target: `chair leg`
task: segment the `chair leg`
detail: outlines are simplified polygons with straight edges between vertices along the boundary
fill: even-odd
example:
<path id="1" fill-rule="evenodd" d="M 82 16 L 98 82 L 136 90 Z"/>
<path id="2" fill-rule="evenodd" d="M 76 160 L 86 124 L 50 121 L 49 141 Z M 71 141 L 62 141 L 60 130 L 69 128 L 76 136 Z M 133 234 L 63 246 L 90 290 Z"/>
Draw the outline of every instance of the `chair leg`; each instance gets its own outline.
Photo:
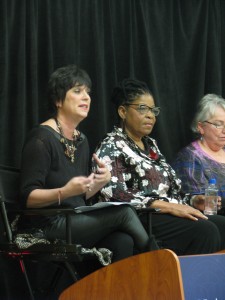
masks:
<path id="1" fill-rule="evenodd" d="M 147 213 L 147 224 L 148 232 L 149 236 L 152 236 L 152 217 L 151 219 L 152 214 L 151 213 Z"/>
<path id="2" fill-rule="evenodd" d="M 75 271 L 75 267 L 72 266 L 71 263 L 69 263 L 65 261 L 64 264 L 69 273 L 74 281 L 75 282 L 79 280 L 79 276 L 76 270 Z"/>
<path id="3" fill-rule="evenodd" d="M 50 287 L 51 290 L 54 289 L 57 284 L 59 280 L 62 275 L 63 271 L 62 266 L 58 266 L 58 269 L 55 274 L 51 282 Z"/>
<path id="4" fill-rule="evenodd" d="M 22 258 L 20 258 L 20 266 L 26 281 L 30 296 L 30 298 L 31 300 L 35 300 L 32 289 L 30 283 L 27 273 L 26 268 L 24 262 Z"/>

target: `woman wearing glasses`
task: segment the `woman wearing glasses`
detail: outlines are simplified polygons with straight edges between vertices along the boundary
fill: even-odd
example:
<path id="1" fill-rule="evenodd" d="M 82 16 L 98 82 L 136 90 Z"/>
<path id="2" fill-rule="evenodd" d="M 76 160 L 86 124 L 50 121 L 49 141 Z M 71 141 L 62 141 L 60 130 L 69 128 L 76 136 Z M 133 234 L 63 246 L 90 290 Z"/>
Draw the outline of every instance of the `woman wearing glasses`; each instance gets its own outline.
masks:
<path id="1" fill-rule="evenodd" d="M 194 198 L 193 204 L 197 207 L 203 210 L 205 208 L 201 206 L 201 199 L 204 200 L 204 196 L 202 196 L 208 183 L 209 179 L 214 178 L 217 180 L 217 185 L 219 189 L 219 196 L 222 197 L 222 203 L 225 199 L 225 153 L 224 149 L 225 145 L 225 100 L 220 96 L 213 94 L 206 94 L 201 100 L 198 105 L 197 111 L 191 126 L 192 131 L 197 135 L 197 139 L 188 145 L 180 151 L 172 165 L 180 179 L 182 180 L 182 190 L 187 193 L 196 194 L 201 194 Z M 204 201 L 202 205 L 204 207 Z"/>
<path id="2" fill-rule="evenodd" d="M 217 226 L 212 222 L 197 209 L 185 204 L 182 199 L 180 192 L 181 181 L 176 176 L 175 172 L 167 162 L 159 150 L 156 141 L 149 136 L 152 131 L 161 108 L 155 106 L 154 98 L 147 85 L 143 82 L 131 79 L 125 79 L 114 88 L 111 99 L 115 105 L 119 119 L 119 125 L 114 127 L 113 131 L 106 136 L 97 148 L 96 152 L 99 157 L 108 167 L 111 173 L 111 179 L 107 185 L 100 190 L 99 201 L 106 201 L 131 202 L 160 209 L 160 213 L 152 214 L 152 230 L 156 239 L 162 243 L 162 247 L 175 251 L 178 255 L 208 253 L 216 251 L 225 247 L 225 242 Z M 225 219 L 223 225 L 223 233 L 225 230 Z M 144 226 L 146 221 L 142 219 Z"/>

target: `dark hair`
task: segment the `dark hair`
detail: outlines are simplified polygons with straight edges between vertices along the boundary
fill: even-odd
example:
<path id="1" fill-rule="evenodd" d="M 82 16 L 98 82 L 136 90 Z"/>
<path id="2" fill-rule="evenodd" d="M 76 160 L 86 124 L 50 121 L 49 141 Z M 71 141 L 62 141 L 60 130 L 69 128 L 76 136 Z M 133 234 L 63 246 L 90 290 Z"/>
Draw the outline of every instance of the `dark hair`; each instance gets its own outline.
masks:
<path id="1" fill-rule="evenodd" d="M 140 96 L 147 93 L 153 96 L 146 83 L 138 80 L 136 79 L 126 78 L 117 84 L 117 85 L 113 90 L 111 98 L 111 100 L 114 104 L 117 110 L 120 105 L 122 105 L 128 102 L 128 104 L 133 102 Z"/>
<path id="2" fill-rule="evenodd" d="M 77 85 L 84 85 L 91 89 L 91 84 L 92 86 L 91 80 L 89 76 L 85 70 L 81 69 L 75 65 L 71 64 L 57 69 L 51 74 L 48 84 L 47 94 L 48 96 L 48 101 L 49 111 L 52 116 L 55 116 L 57 112 L 57 109 L 56 105 L 59 100 L 64 101 L 65 99 L 66 94 L 68 90 Z"/>

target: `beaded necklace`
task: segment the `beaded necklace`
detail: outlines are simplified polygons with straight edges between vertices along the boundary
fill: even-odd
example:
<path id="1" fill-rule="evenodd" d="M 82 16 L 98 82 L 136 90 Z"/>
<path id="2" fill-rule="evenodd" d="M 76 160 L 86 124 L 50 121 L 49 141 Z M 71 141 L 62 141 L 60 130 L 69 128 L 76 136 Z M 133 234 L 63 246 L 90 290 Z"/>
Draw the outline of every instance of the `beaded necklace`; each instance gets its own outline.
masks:
<path id="1" fill-rule="evenodd" d="M 61 125 L 57 118 L 55 118 L 55 120 L 58 130 L 60 134 L 60 141 L 63 145 L 65 149 L 64 154 L 70 159 L 72 163 L 75 161 L 75 152 L 77 149 L 75 145 L 75 143 L 77 139 L 78 136 L 74 133 L 77 132 L 74 130 L 72 137 L 72 141 L 71 145 L 69 145 L 68 140 L 65 136 Z"/>

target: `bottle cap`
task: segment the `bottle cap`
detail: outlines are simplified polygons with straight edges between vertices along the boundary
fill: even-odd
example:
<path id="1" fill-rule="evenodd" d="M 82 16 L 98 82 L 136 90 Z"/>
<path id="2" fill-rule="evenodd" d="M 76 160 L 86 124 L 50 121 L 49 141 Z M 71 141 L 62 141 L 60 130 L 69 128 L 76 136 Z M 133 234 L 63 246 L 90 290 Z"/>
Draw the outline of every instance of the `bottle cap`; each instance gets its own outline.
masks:
<path id="1" fill-rule="evenodd" d="M 217 179 L 213 178 L 209 180 L 209 184 L 216 184 L 216 180 Z"/>

